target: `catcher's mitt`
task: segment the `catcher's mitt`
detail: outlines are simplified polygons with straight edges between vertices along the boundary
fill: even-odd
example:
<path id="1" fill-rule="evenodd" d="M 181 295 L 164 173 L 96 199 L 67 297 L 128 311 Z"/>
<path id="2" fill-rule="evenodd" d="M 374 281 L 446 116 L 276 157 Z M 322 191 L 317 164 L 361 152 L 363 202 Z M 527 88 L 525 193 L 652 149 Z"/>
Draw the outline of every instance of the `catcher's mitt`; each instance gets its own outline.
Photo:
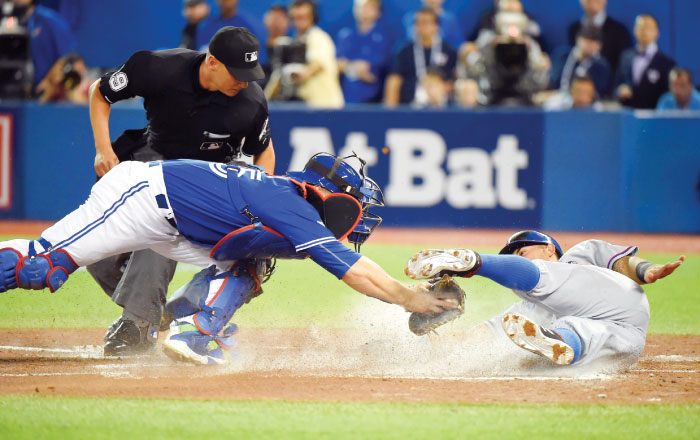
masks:
<path id="1" fill-rule="evenodd" d="M 415 334 L 421 336 L 433 331 L 438 327 L 459 317 L 464 313 L 464 308 L 466 297 L 464 290 L 448 275 L 445 275 L 441 278 L 436 278 L 430 281 L 430 285 L 429 292 L 433 294 L 446 293 L 454 297 L 454 301 L 458 304 L 457 308 L 448 310 L 435 314 L 423 314 L 412 312 L 409 318 L 409 329 Z"/>

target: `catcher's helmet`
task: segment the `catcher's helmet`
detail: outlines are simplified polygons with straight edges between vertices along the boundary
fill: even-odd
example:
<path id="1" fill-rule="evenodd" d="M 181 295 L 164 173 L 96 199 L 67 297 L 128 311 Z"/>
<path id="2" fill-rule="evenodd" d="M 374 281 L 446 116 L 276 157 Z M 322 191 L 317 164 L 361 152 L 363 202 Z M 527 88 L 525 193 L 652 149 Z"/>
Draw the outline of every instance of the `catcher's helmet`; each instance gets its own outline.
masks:
<path id="1" fill-rule="evenodd" d="M 544 233 L 532 230 L 525 230 L 513 234 L 508 240 L 506 245 L 498 254 L 512 254 L 517 250 L 525 246 L 553 244 L 556 251 L 557 257 L 561 258 L 563 254 L 562 249 L 554 238 Z"/>
<path id="2" fill-rule="evenodd" d="M 365 161 L 355 154 L 343 158 L 327 153 L 320 153 L 311 157 L 301 172 L 287 172 L 286 175 L 291 178 L 322 187 L 334 193 L 344 193 L 353 197 L 361 204 L 362 214 L 359 222 L 348 236 L 348 240 L 355 245 L 355 249 L 359 251 L 360 246 L 381 223 L 382 218 L 368 211 L 371 206 L 384 206 L 384 198 L 380 187 L 371 179 L 364 175 Z M 345 159 L 356 158 L 360 164 L 359 171 L 352 167 Z"/>

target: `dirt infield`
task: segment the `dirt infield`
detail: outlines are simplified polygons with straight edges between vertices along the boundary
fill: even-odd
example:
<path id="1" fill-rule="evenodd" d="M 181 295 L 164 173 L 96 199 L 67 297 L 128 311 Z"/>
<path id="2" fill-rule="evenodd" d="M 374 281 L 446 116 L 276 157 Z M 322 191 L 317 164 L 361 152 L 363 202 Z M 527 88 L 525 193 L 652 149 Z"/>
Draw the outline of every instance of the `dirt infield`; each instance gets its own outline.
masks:
<path id="1" fill-rule="evenodd" d="M 355 330 L 318 330 L 312 329 L 244 329 L 239 334 L 241 358 L 226 367 L 206 367 L 173 362 L 158 350 L 149 355 L 136 358 L 105 358 L 102 354 L 102 330 L 0 330 L 0 394 L 25 394 L 216 399 L 271 399 L 317 401 L 404 401 L 408 402 L 645 404 L 652 403 L 700 403 L 700 336 L 650 335 L 642 358 L 633 365 L 620 371 L 552 368 L 534 355 L 498 341 L 476 346 L 463 343 L 458 333 L 431 340 L 410 336 L 393 339 Z M 432 244 L 436 247 L 500 247 L 513 230 L 482 230 L 385 228 L 375 232 L 372 243 Z M 594 237 L 621 244 L 635 244 L 645 251 L 700 254 L 700 236 L 554 232 L 562 247 L 567 248 L 584 239 Z M 45 222 L 0 222 L 0 234 L 37 235 L 49 224 Z"/>
<path id="2" fill-rule="evenodd" d="M 586 374 L 574 376 L 567 373 L 566 367 L 519 374 L 503 369 L 487 376 L 480 374 L 463 374 L 455 364 L 451 366 L 459 375 L 451 375 L 442 368 L 431 376 L 429 365 L 421 367 L 424 377 L 415 377 L 416 371 L 398 374 L 390 368 L 393 361 L 405 360 L 402 353 L 379 360 L 385 365 L 380 368 L 374 356 L 389 346 L 368 348 L 367 344 L 353 345 L 351 341 L 360 341 L 349 331 L 257 330 L 240 332 L 241 350 L 249 362 L 234 361 L 232 366 L 212 367 L 175 363 L 158 351 L 138 358 L 104 358 L 101 353 L 101 330 L 7 330 L 0 333 L 0 394 L 27 394 L 215 399 L 269 399 L 319 401 L 402 401 L 409 402 L 643 404 L 654 403 L 700 403 L 700 336 L 650 336 L 643 357 L 627 371 L 616 374 Z M 340 362 L 340 368 L 330 368 L 331 358 L 343 354 L 359 362 Z M 319 361 L 313 357 L 330 348 L 329 358 Z M 531 359 L 527 359 L 532 367 L 538 364 Z"/>

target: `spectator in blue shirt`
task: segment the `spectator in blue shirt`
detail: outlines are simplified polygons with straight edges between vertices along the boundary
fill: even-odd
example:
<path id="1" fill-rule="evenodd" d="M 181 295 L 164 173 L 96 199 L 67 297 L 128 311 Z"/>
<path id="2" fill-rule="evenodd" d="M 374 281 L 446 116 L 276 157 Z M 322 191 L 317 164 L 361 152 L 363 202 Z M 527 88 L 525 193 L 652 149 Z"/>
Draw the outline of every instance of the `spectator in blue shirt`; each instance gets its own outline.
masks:
<path id="1" fill-rule="evenodd" d="M 388 77 L 386 81 L 384 95 L 384 103 L 389 107 L 404 104 L 424 105 L 428 99 L 424 89 L 420 85 L 428 70 L 435 67 L 443 71 L 443 76 L 450 86 L 455 78 L 455 69 L 457 54 L 453 46 L 441 39 L 438 32 L 438 17 L 434 10 L 427 8 L 422 8 L 415 13 L 415 40 L 409 42 L 400 48 L 393 59 Z"/>
<path id="2" fill-rule="evenodd" d="M 346 103 L 381 102 L 384 79 L 389 61 L 392 42 L 387 31 L 378 22 L 381 16 L 381 0 L 355 0 L 353 10 L 357 25 L 353 28 L 345 27 L 338 33 L 337 52 L 339 70 L 342 74 L 341 83 Z"/>
<path id="3" fill-rule="evenodd" d="M 196 33 L 195 46 L 198 50 L 206 50 L 211 39 L 216 32 L 221 28 L 227 26 L 244 27 L 259 38 L 263 35 L 257 20 L 242 13 L 238 12 L 239 0 L 217 0 L 217 4 L 219 8 L 220 12 L 219 16 L 211 18 L 201 24 Z"/>
<path id="4" fill-rule="evenodd" d="M 689 70 L 677 66 L 672 69 L 669 75 L 669 79 L 670 91 L 661 96 L 656 108 L 658 110 L 687 110 L 700 111 L 700 93 L 695 88 L 692 74 Z"/>
<path id="5" fill-rule="evenodd" d="M 58 12 L 58 14 L 64 18 L 68 24 L 71 31 L 75 32 L 77 28 L 82 10 L 81 2 L 74 0 L 37 0 L 34 5 L 50 8 Z"/>
<path id="6" fill-rule="evenodd" d="M 451 12 L 444 9 L 443 6 L 444 0 L 422 0 L 423 8 L 429 8 L 435 11 L 438 17 L 440 37 L 448 42 L 455 48 L 460 46 L 464 39 L 464 32 L 460 23 L 456 15 Z M 406 37 L 412 41 L 414 38 L 414 18 L 416 11 L 412 11 L 405 14 L 403 18 L 402 23 L 406 33 Z"/>
<path id="7" fill-rule="evenodd" d="M 34 4 L 34 0 L 13 0 L 14 6 L 13 15 L 17 17 L 20 25 L 26 28 L 30 38 L 31 56 L 34 68 L 34 75 L 33 84 L 37 91 L 41 91 L 37 86 L 45 77 L 55 63 L 63 56 L 76 49 L 77 43 L 65 19 L 52 9 Z"/>

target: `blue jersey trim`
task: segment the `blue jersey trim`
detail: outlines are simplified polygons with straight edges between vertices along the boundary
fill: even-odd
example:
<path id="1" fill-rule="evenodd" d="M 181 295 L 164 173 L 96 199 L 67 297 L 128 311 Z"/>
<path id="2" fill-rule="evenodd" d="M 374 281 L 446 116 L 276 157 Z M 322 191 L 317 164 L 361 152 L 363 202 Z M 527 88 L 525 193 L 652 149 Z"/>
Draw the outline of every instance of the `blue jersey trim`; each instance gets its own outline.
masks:
<path id="1" fill-rule="evenodd" d="M 634 246 L 629 246 L 628 248 L 623 251 L 616 254 L 612 257 L 610 259 L 607 265 L 607 269 L 612 269 L 612 265 L 619 259 L 629 254 L 631 250 L 633 250 Z"/>
<path id="2" fill-rule="evenodd" d="M 143 181 L 136 184 L 122 194 L 118 200 L 114 202 L 114 204 L 104 212 L 102 216 L 87 225 L 75 233 L 65 240 L 55 245 L 54 248 L 63 248 L 73 243 L 87 234 L 106 221 L 106 219 L 116 212 L 118 208 L 124 205 L 127 199 L 134 195 L 143 189 L 149 187 L 148 182 L 147 181 Z"/>

